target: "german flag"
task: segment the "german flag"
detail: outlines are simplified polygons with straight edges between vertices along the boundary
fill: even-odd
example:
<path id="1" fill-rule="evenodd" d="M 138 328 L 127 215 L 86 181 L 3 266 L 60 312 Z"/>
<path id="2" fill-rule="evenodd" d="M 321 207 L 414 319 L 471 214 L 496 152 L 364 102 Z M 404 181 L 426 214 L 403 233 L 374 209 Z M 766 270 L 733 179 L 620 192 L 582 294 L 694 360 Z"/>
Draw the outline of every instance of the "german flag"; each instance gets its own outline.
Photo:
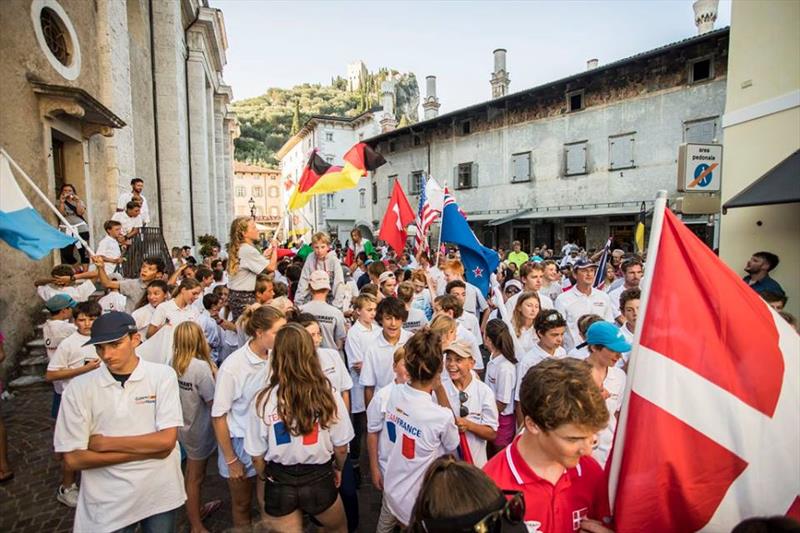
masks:
<path id="1" fill-rule="evenodd" d="M 314 195 L 320 194 L 331 193 L 356 187 L 361 177 L 385 164 L 385 159 L 365 143 L 357 143 L 344 156 L 344 167 L 334 166 L 323 160 L 315 150 L 310 157 L 296 188 L 289 201 L 288 207 L 290 211 L 299 209 L 306 205 Z"/>

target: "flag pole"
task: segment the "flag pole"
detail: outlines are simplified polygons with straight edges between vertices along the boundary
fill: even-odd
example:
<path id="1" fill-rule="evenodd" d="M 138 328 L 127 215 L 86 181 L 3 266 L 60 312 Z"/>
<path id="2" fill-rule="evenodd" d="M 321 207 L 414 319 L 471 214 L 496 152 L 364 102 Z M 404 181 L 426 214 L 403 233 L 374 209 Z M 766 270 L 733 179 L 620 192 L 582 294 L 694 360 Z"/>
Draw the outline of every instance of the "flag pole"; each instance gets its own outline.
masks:
<path id="1" fill-rule="evenodd" d="M 667 191 L 659 190 L 655 199 L 649 242 L 648 243 L 645 270 L 645 274 L 641 284 L 641 291 L 642 299 L 637 320 L 637 326 L 628 363 L 628 374 L 622 402 L 622 407 L 615 434 L 612 449 L 611 465 L 609 471 L 609 498 L 610 508 L 613 515 L 622 457 L 623 457 L 628 410 L 637 361 L 639 352 L 642 327 L 645 321 L 657 258 L 657 253 L 660 243 L 667 204 Z"/>
<path id="2" fill-rule="evenodd" d="M 50 208 L 64 225 L 72 231 L 70 235 L 75 238 L 84 246 L 91 256 L 95 255 L 94 251 L 90 248 L 88 244 L 78 233 L 74 228 L 43 193 L 35 183 L 27 174 L 16 162 L 4 148 L 0 147 L 0 153 L 2 154 L 33 189 L 44 203 Z"/>

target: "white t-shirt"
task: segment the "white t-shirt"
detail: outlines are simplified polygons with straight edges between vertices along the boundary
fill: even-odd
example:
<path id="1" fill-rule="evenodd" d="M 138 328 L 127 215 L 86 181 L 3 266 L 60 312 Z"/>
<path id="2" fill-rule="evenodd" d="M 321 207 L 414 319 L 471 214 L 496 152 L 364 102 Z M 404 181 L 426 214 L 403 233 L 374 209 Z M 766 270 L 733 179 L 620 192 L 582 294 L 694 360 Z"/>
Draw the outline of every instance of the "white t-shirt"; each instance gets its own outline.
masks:
<path id="1" fill-rule="evenodd" d="M 463 313 L 457 320 L 458 324 L 462 326 L 470 332 L 476 340 L 479 345 L 482 343 L 482 336 L 478 319 L 476 315 L 469 313 Z"/>
<path id="2" fill-rule="evenodd" d="M 152 316 L 156 309 L 156 308 L 148 303 L 143 306 L 133 311 L 132 316 L 135 320 L 137 329 L 143 340 L 146 338 L 146 332 L 152 319 Z"/>
<path id="3" fill-rule="evenodd" d="M 338 350 L 324 348 L 320 347 L 317 352 L 322 370 L 330 382 L 335 392 L 339 395 L 346 391 L 349 391 L 353 386 L 353 382 L 350 375 Z"/>
<path id="4" fill-rule="evenodd" d="M 227 422 L 231 437 L 245 437 L 248 420 L 248 415 L 253 399 L 260 390 L 266 386 L 270 370 L 268 360 L 261 358 L 251 350 L 247 342 L 243 347 L 230 354 L 223 362 L 217 373 L 215 394 L 211 413 L 212 417 L 219 417 L 227 414 Z"/>
<path id="5" fill-rule="evenodd" d="M 610 416 L 608 426 L 598 433 L 598 443 L 592 453 L 592 457 L 596 459 L 604 468 L 612 445 L 617 422 L 615 414 L 621 407 L 626 380 L 625 372 L 621 369 L 616 367 L 610 367 L 606 376 L 603 382 L 603 387 L 609 394 L 605 401 Z"/>
<path id="6" fill-rule="evenodd" d="M 150 222 L 150 216 L 148 204 L 146 199 L 144 195 L 140 195 L 141 203 L 142 201 L 140 216 L 144 223 L 149 224 Z M 119 196 L 117 205 L 117 209 L 125 210 L 128 202 L 133 201 L 133 193 L 129 191 L 123 193 Z"/>
<path id="7" fill-rule="evenodd" d="M 497 406 L 494 394 L 489 386 L 473 376 L 469 384 L 464 391 L 467 395 L 467 400 L 464 404 L 470 412 L 465 418 L 477 424 L 488 426 L 496 430 L 499 424 Z M 467 431 L 466 438 L 475 466 L 482 468 L 487 461 L 486 441 L 471 432 Z M 460 413 L 459 391 L 450 379 L 443 382 L 453 413 L 458 417 Z"/>
<path id="8" fill-rule="evenodd" d="M 484 368 L 483 358 L 480 350 L 480 346 L 475 336 L 460 324 L 457 323 L 456 336 L 457 341 L 467 344 L 472 347 L 473 357 L 475 364 L 474 369 L 480 370 Z"/>
<path id="9" fill-rule="evenodd" d="M 516 336 L 516 332 L 513 326 L 509 323 L 509 330 L 514 341 L 515 351 L 515 356 L 517 357 L 518 361 L 522 359 L 526 353 L 530 352 L 538 342 L 538 337 L 533 326 L 523 330 L 519 336 Z"/>
<path id="10" fill-rule="evenodd" d="M 63 320 L 51 320 L 46 321 L 43 327 L 43 334 L 45 349 L 49 359 L 52 359 L 60 343 L 65 339 L 77 331 L 77 327 L 69 321 Z"/>
<path id="11" fill-rule="evenodd" d="M 381 335 L 382 329 L 375 323 L 371 324 L 371 329 L 369 329 L 357 320 L 348 331 L 345 346 L 346 357 L 353 385 L 350 396 L 351 404 L 351 413 L 357 413 L 364 412 L 366 408 L 364 394 L 364 387 L 360 381 L 360 373 L 355 370 L 353 366 L 356 363 L 363 363 L 365 354 L 369 346 L 373 344 L 376 338 Z"/>
<path id="12" fill-rule="evenodd" d="M 403 324 L 403 329 L 413 333 L 420 329 L 428 324 L 428 320 L 423 311 L 412 306 L 408 312 L 408 318 Z"/>
<path id="13" fill-rule="evenodd" d="M 79 368 L 83 366 L 87 360 L 97 360 L 98 356 L 94 345 L 86 346 L 82 345 L 89 340 L 88 336 L 82 335 L 76 331 L 60 343 L 51 358 L 47 367 L 47 371 L 54 371 Z M 61 394 L 70 382 L 71 379 L 53 381 L 55 393 Z"/>
<path id="14" fill-rule="evenodd" d="M 107 294 L 98 300 L 98 304 L 101 306 L 103 314 L 114 311 L 122 312 L 126 312 L 127 298 L 119 292 L 112 291 Z"/>
<path id="15" fill-rule="evenodd" d="M 228 286 L 230 290 L 243 291 L 255 291 L 256 277 L 269 265 L 269 260 L 262 255 L 254 246 L 245 243 L 240 246 L 238 254 L 239 262 L 238 270 L 228 279 Z"/>
<path id="16" fill-rule="evenodd" d="M 151 319 L 150 324 L 157 327 L 160 327 L 168 323 L 169 325 L 176 326 L 181 323 L 187 321 L 192 321 L 199 324 L 199 314 L 195 308 L 191 305 L 186 305 L 182 308 L 178 307 L 174 299 L 171 299 L 159 304 L 153 313 Z"/>
<path id="17" fill-rule="evenodd" d="M 304 435 L 292 435 L 278 413 L 277 387 L 270 394 L 260 413 L 255 401 L 249 410 L 247 428 L 244 440 L 244 450 L 253 457 L 262 456 L 266 462 L 274 462 L 285 465 L 306 464 L 324 464 L 330 461 L 335 447 L 345 446 L 354 438 L 354 432 L 343 398 L 334 391 L 334 397 L 337 408 L 335 419 L 326 430 L 316 423 L 311 433 Z"/>
<path id="18" fill-rule="evenodd" d="M 485 381 L 494 394 L 496 400 L 506 404 L 505 409 L 499 414 L 504 415 L 510 415 L 514 413 L 515 394 L 517 381 L 516 367 L 501 354 L 499 354 L 490 358 L 486 366 Z"/>
<path id="19" fill-rule="evenodd" d="M 362 369 L 360 377 L 360 382 L 364 387 L 371 386 L 376 388 L 376 389 L 387 385 L 394 380 L 393 361 L 395 351 L 404 345 L 412 335 L 410 332 L 401 329 L 399 341 L 394 345 L 390 344 L 385 338 L 383 334 L 379 335 L 371 345 L 367 347 L 364 357 Z"/>
<path id="20" fill-rule="evenodd" d="M 337 342 L 344 340 L 347 334 L 345 320 L 342 311 L 324 301 L 312 300 L 300 307 L 300 311 L 313 315 L 317 320 L 322 336 L 322 347 L 332 349 L 337 349 Z"/>
<path id="21" fill-rule="evenodd" d="M 393 389 L 403 385 L 393 382 L 377 390 L 374 395 L 366 412 L 367 418 L 367 431 L 370 433 L 380 433 L 378 441 L 378 461 L 381 474 L 385 474 L 386 468 L 393 443 L 390 439 L 388 432 L 384 430 L 385 415 L 389 397 Z"/>
<path id="22" fill-rule="evenodd" d="M 480 290 L 471 283 L 465 282 L 466 286 L 465 293 L 464 311 L 474 314 L 478 314 L 484 311 L 488 306 L 484 296 Z"/>
<path id="23" fill-rule="evenodd" d="M 626 323 L 619 327 L 619 328 L 625 338 L 626 341 L 632 345 L 634 340 L 635 332 L 631 332 L 628 328 Z M 631 351 L 621 353 L 621 358 L 615 366 L 620 369 L 624 369 L 625 365 L 629 360 Z"/>
<path id="24" fill-rule="evenodd" d="M 115 212 L 110 219 L 120 222 L 122 229 L 122 234 L 126 235 L 133 229 L 142 227 L 144 223 L 141 213 L 135 217 L 131 217 L 124 211 L 119 212 Z"/>
<path id="25" fill-rule="evenodd" d="M 454 451 L 459 443 L 459 434 L 455 424 L 452 411 L 437 404 L 433 401 L 431 394 L 413 388 L 407 384 L 395 387 L 390 393 L 386 408 L 384 430 L 393 444 L 386 465 L 384 480 L 384 499 L 389 510 L 404 526 L 409 524 L 414 503 L 418 495 L 424 474 L 430 465 L 436 458 Z"/>
<path id="26" fill-rule="evenodd" d="M 96 255 L 111 259 L 115 259 L 121 257 L 121 249 L 119 244 L 116 239 L 115 239 L 106 234 L 98 244 L 96 251 Z M 105 270 L 108 275 L 113 274 L 117 267 L 116 263 L 105 262 L 104 266 Z"/>
<path id="27" fill-rule="evenodd" d="M 612 305 L 608 293 L 593 288 L 589 296 L 579 292 L 576 286 L 568 291 L 563 293 L 556 301 L 555 307 L 564 317 L 567 323 L 567 327 L 564 338 L 564 348 L 569 350 L 581 342 L 577 322 L 580 317 L 587 314 L 595 314 L 612 323 L 615 319 Z"/>
<path id="28" fill-rule="evenodd" d="M 517 380 L 515 396 L 515 400 L 519 401 L 519 397 L 522 380 L 529 369 L 547 358 L 562 359 L 568 356 L 563 347 L 558 347 L 552 356 L 545 351 L 536 342 L 531 350 L 527 352 L 518 360 L 517 369 Z"/>
<path id="29" fill-rule="evenodd" d="M 96 291 L 94 283 L 89 280 L 85 280 L 78 285 L 74 286 L 68 286 L 44 285 L 37 288 L 38 295 L 46 302 L 54 296 L 60 293 L 66 294 L 73 298 L 78 303 L 87 301 L 91 295 Z"/>
<path id="30" fill-rule="evenodd" d="M 180 428 L 183 424 L 176 373 L 169 367 L 140 360 L 123 387 L 115 379 L 105 366 L 74 378 L 64 392 L 55 428 L 54 441 L 55 451 L 61 453 L 87 449 L 90 435 L 97 434 L 108 436 L 131 436 L 147 434 L 174 427 Z M 183 476 L 181 471 L 179 447 L 177 441 L 172 452 L 166 459 L 148 459 L 83 470 L 74 526 L 74 532 L 115 531 L 150 516 L 172 510 L 183 505 L 186 499 Z"/>

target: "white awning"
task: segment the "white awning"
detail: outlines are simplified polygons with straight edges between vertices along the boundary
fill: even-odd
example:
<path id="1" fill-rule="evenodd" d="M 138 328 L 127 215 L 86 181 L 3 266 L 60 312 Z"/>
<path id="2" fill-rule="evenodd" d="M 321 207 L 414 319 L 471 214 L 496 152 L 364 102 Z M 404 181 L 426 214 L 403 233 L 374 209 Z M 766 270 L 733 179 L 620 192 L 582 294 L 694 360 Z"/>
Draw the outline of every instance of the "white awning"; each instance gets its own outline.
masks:
<path id="1" fill-rule="evenodd" d="M 640 209 L 639 205 L 629 205 L 631 206 L 602 207 L 582 209 L 578 208 L 562 208 L 564 209 L 554 208 L 549 210 L 543 209 L 526 213 L 520 218 L 525 219 L 569 218 L 578 217 L 606 216 L 615 215 L 626 215 L 638 213 Z"/>

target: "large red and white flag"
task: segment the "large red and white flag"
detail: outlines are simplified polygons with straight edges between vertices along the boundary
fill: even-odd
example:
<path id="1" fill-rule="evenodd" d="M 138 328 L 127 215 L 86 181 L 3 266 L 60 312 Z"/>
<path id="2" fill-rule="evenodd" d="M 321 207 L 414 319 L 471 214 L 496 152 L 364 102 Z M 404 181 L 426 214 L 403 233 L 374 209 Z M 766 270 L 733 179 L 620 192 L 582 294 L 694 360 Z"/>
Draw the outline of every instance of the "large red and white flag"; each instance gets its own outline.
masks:
<path id="1" fill-rule="evenodd" d="M 665 207 L 664 200 L 655 207 L 663 213 L 657 225 L 654 220 L 643 292 L 645 297 L 630 362 L 628 384 L 609 469 L 609 490 L 616 532 L 683 533 L 697 531 L 728 531 L 746 517 L 773 515 L 800 516 L 800 336 Z"/>
<path id="2" fill-rule="evenodd" d="M 407 238 L 407 226 L 415 220 L 416 216 L 411 206 L 398 181 L 395 180 L 392 194 L 385 213 L 380 227 L 379 238 L 389 244 L 397 254 L 403 253 Z"/>

